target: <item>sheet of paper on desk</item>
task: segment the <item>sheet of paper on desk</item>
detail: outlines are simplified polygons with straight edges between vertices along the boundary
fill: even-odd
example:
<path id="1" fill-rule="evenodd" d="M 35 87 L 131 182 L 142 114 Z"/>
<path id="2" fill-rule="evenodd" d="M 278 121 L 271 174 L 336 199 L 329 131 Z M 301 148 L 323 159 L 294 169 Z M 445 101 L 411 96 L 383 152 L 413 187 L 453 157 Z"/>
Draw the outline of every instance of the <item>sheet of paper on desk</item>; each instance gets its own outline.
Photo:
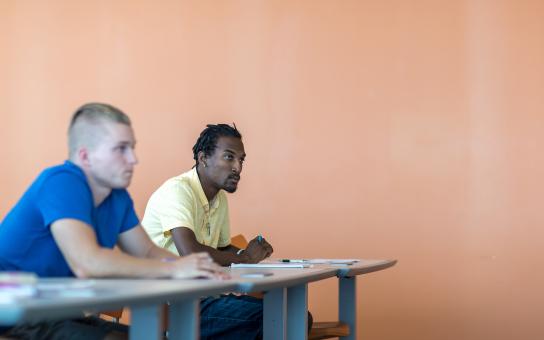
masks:
<path id="1" fill-rule="evenodd" d="M 311 264 L 307 263 L 294 263 L 272 262 L 260 262 L 262 263 L 252 264 L 239 263 L 237 264 L 234 263 L 229 267 L 234 268 L 307 268 L 311 267 Z"/>
<path id="2" fill-rule="evenodd" d="M 359 259 L 278 259 L 274 260 L 266 260 L 262 262 L 285 263 L 295 263 L 314 264 L 318 264 L 341 265 L 351 265 L 360 261 Z"/>
<path id="3" fill-rule="evenodd" d="M 50 291 L 69 290 L 90 289 L 95 286 L 95 280 L 86 280 L 80 279 L 82 280 L 74 280 L 66 283 L 62 282 L 52 282 L 38 283 L 37 288 L 42 291 Z"/>
<path id="4" fill-rule="evenodd" d="M 308 258 L 307 263 L 314 264 L 343 264 L 348 265 L 356 263 L 360 261 L 359 259 L 309 259 Z"/>
<path id="5" fill-rule="evenodd" d="M 20 299 L 31 297 L 35 296 L 37 292 L 36 288 L 30 285 L 10 286 L 6 286 L 0 285 L 0 304 L 10 304 Z"/>
<path id="6" fill-rule="evenodd" d="M 97 295 L 94 289 L 95 282 L 92 280 L 82 280 L 80 281 L 74 281 L 67 283 L 55 283 L 51 282 L 45 283 L 38 283 L 37 287 L 39 295 L 43 297 L 53 297 L 82 298 L 93 297 Z"/>
<path id="7" fill-rule="evenodd" d="M 37 281 L 37 277 L 34 273 L 16 272 L 0 272 L 0 304 L 10 304 L 19 299 L 35 296 L 37 292 L 35 284 Z"/>

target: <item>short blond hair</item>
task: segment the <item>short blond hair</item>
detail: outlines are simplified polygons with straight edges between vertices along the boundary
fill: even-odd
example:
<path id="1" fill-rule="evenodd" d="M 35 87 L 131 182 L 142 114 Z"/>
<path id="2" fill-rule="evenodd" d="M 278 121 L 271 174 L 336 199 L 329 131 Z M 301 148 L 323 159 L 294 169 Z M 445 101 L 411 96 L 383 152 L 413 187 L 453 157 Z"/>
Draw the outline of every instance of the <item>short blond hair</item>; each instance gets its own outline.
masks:
<path id="1" fill-rule="evenodd" d="M 71 119 L 68 131 L 68 142 L 69 154 L 70 160 L 75 155 L 80 147 L 85 146 L 92 148 L 98 141 L 104 122 L 114 122 L 131 126 L 130 118 L 123 112 L 119 109 L 111 105 L 102 103 L 87 103 L 76 110 Z"/>

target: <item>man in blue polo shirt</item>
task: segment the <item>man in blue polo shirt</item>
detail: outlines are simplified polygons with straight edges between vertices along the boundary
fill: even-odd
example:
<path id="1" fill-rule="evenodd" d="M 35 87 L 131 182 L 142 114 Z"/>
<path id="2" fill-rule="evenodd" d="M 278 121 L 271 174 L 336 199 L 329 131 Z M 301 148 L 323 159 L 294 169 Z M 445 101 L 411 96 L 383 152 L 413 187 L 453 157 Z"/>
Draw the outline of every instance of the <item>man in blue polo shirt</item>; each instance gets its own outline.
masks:
<path id="1" fill-rule="evenodd" d="M 2 222 L 0 229 L 0 271 L 31 271 L 42 277 L 120 277 L 223 277 L 221 270 L 207 254 L 201 253 L 192 256 L 180 257 L 154 245 L 140 225 L 134 210 L 133 203 L 126 189 L 130 183 L 137 160 L 134 152 L 135 140 L 129 117 L 116 108 L 107 104 L 91 103 L 79 108 L 72 118 L 69 130 L 69 160 L 62 164 L 44 170 L 32 184 Z M 93 318 L 83 318 L 16 326 L 3 335 L 15 338 L 59 339 L 64 338 L 84 339 L 125 338 L 125 330 L 116 325 Z M 117 244 L 121 251 L 114 249 Z"/>

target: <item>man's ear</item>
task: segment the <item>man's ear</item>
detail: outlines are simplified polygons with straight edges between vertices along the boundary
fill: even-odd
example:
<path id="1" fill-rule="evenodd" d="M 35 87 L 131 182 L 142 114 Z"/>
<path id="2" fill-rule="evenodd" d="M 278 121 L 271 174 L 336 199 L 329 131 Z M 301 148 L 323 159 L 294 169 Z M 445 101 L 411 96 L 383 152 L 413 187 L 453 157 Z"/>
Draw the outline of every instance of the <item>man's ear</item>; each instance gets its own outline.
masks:
<path id="1" fill-rule="evenodd" d="M 88 168 L 90 165 L 89 152 L 87 148 L 85 147 L 83 147 L 78 150 L 77 155 L 80 163 L 83 167 Z"/>
<path id="2" fill-rule="evenodd" d="M 201 163 L 203 167 L 206 167 L 207 165 L 207 159 L 205 153 L 203 151 L 199 151 L 198 154 L 198 162 L 200 165 Z"/>

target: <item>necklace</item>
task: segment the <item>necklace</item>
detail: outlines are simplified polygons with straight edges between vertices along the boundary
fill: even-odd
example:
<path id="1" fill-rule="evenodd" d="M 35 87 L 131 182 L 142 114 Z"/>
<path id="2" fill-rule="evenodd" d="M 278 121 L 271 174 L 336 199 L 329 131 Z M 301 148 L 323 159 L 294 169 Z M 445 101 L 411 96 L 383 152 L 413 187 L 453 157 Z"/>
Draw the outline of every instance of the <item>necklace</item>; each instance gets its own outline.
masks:
<path id="1" fill-rule="evenodd" d="M 210 224 L 211 216 L 211 208 L 214 203 L 216 198 L 214 197 L 208 204 L 207 206 L 204 206 L 205 217 L 206 221 L 206 225 L 205 227 L 207 231 L 208 237 L 211 236 L 211 222 Z"/>

